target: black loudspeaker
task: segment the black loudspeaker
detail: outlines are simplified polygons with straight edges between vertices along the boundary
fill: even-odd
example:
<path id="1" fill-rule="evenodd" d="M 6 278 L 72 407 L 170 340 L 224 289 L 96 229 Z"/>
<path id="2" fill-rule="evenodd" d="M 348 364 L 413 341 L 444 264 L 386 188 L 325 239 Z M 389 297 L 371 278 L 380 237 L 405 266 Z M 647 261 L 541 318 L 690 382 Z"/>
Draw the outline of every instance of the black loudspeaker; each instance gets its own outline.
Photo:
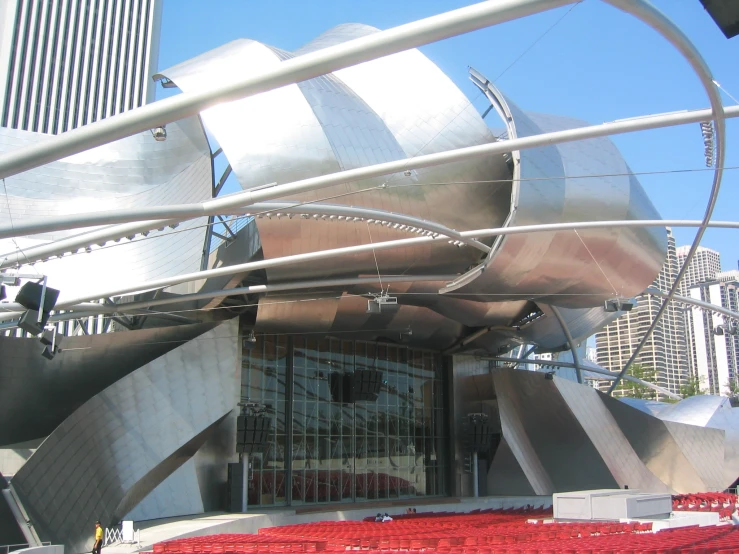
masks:
<path id="1" fill-rule="evenodd" d="M 382 372 L 375 370 L 355 370 L 355 372 L 345 374 L 334 372 L 329 375 L 329 383 L 332 400 L 335 402 L 350 403 L 365 401 L 376 401 L 381 390 L 382 382 Z"/>
<path id="2" fill-rule="evenodd" d="M 249 454 L 263 452 L 268 443 L 271 432 L 271 422 L 270 418 L 264 416 L 241 415 L 237 417 L 237 439 L 236 452 Z"/>
<path id="3" fill-rule="evenodd" d="M 54 307 L 57 301 L 60 291 L 47 286 L 44 298 L 43 311 L 41 308 L 41 298 L 43 287 L 41 284 L 33 282 L 26 282 L 21 288 L 16 297 L 16 302 L 20 304 L 29 310 L 42 311 L 46 313 L 50 312 Z"/>
<path id="4" fill-rule="evenodd" d="M 329 374 L 329 385 L 331 397 L 333 402 L 350 403 L 351 393 L 351 380 L 346 378 L 347 376 L 338 372 L 333 372 Z"/>
<path id="5" fill-rule="evenodd" d="M 470 422 L 469 433 L 469 440 L 470 450 L 474 452 L 486 452 L 491 446 L 493 441 L 494 433 L 487 422 L 479 421 L 480 420 Z"/>
<path id="6" fill-rule="evenodd" d="M 727 38 L 731 38 L 739 34 L 739 3 L 735 0 L 700 0 L 703 6 L 720 29 Z"/>
<path id="7" fill-rule="evenodd" d="M 363 401 L 376 401 L 381 390 L 382 382 L 382 372 L 375 370 L 368 370 L 357 370 L 351 375 L 352 381 L 352 402 Z"/>
<path id="8" fill-rule="evenodd" d="M 38 321 L 39 312 L 32 309 L 25 311 L 19 320 L 18 327 L 29 334 L 36 335 L 41 334 L 49 318 L 49 314 L 47 313 L 42 314 L 41 322 Z"/>
<path id="9" fill-rule="evenodd" d="M 228 463 L 227 511 L 238 513 L 242 511 L 243 484 L 243 471 L 241 463 Z"/>
<path id="10" fill-rule="evenodd" d="M 7 295 L 6 290 L 4 285 L 0 285 L 0 301 L 1 301 L 7 298 Z"/>

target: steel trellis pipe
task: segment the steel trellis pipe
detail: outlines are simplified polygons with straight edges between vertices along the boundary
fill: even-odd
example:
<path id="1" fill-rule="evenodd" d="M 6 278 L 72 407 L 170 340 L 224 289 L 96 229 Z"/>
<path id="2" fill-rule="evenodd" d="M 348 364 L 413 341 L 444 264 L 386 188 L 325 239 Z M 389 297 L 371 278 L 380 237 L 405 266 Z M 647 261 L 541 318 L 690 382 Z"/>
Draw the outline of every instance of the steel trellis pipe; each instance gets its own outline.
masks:
<path id="1" fill-rule="evenodd" d="M 566 323 L 559 310 L 556 306 L 550 305 L 552 311 L 559 323 L 565 336 L 572 354 L 578 383 L 583 384 L 583 379 L 579 354 L 576 349 L 572 335 Z"/>
<path id="2" fill-rule="evenodd" d="M 204 91 L 184 93 L 51 137 L 38 144 L 16 150 L 0 157 L 0 178 L 5 178 L 100 145 L 160 126 L 198 113 L 219 103 L 236 100 L 306 80 L 380 57 L 570 4 L 576 0 L 498 0 L 483 2 L 416 21 L 283 61 L 275 67 L 262 73 Z"/>
<path id="3" fill-rule="evenodd" d="M 445 241 L 446 237 L 422 236 L 305 253 L 223 267 L 133 284 L 123 289 L 93 292 L 81 298 L 67 300 L 57 303 L 57 309 L 67 309 L 80 303 L 158 288 L 165 288 L 177 284 L 220 276 L 233 275 L 259 269 L 317 260 L 375 250 L 380 250 L 424 244 L 436 240 Z M 469 238 L 481 238 L 499 235 L 524 234 L 534 232 L 547 232 L 565 230 L 622 227 L 649 227 L 682 226 L 697 227 L 702 222 L 687 220 L 637 220 L 617 221 L 573 222 L 484 229 L 460 232 L 462 236 Z M 12 312 L 25 310 L 19 304 L 8 303 L 0 305 L 0 317 L 18 315 Z M 710 222 L 710 227 L 739 228 L 739 222 Z M 537 294 L 522 294 L 532 299 L 536 298 Z"/>
<path id="4" fill-rule="evenodd" d="M 101 304 L 87 303 L 69 307 L 68 310 L 80 310 L 56 314 L 49 317 L 49 322 L 53 323 L 103 314 L 128 313 L 158 306 L 223 297 L 251 294 L 259 294 L 306 289 L 346 286 L 356 286 L 366 284 L 378 284 L 378 276 L 366 277 L 304 281 L 285 283 L 255 285 L 180 295 L 172 297 L 117 304 Z M 397 283 L 435 281 L 443 281 L 455 277 L 448 275 L 424 275 L 420 276 L 408 275 L 387 275 L 382 277 L 382 284 Z M 17 327 L 17 322 L 0 324 L 0 331 Z M 144 312 L 135 315 L 162 315 L 156 312 Z"/>
<path id="5" fill-rule="evenodd" d="M 739 322 L 739 313 L 714 304 L 689 297 L 674 295 L 673 300 L 682 303 L 692 305 L 696 307 L 720 313 L 729 317 Z M 668 294 L 652 287 L 650 287 L 645 292 L 645 293 L 663 298 L 667 298 Z"/>
<path id="6" fill-rule="evenodd" d="M 612 394 L 622 378 L 639 355 L 659 323 L 669 303 L 677 293 L 680 283 L 687 271 L 711 219 L 718 197 L 722 178 L 725 155 L 726 134 L 724 110 L 719 92 L 714 83 L 711 72 L 705 61 L 687 37 L 670 20 L 648 3 L 641 0 L 604 0 L 614 6 L 637 17 L 657 31 L 671 43 L 683 56 L 689 62 L 705 89 L 709 99 L 712 111 L 712 118 L 716 127 L 715 139 L 716 169 L 705 213 L 690 249 L 672 287 L 642 339 L 608 390 L 608 394 Z"/>
<path id="7" fill-rule="evenodd" d="M 499 154 L 503 154 L 512 150 L 523 150 L 542 146 L 643 130 L 700 122 L 710 118 L 712 113 L 710 109 L 669 113 L 633 118 L 595 125 L 458 149 L 363 167 L 255 190 L 249 190 L 194 204 L 184 204 L 89 213 L 16 222 L 12 225 L 0 225 L 0 239 L 76 228 L 119 223 L 129 223 L 128 231 L 132 233 L 169 225 L 175 222 L 210 215 L 220 215 L 261 202 L 338 185 L 405 171 Z M 725 109 L 728 117 L 739 117 L 739 105 Z M 144 224 L 130 223 L 144 220 Z"/>
<path id="8" fill-rule="evenodd" d="M 625 375 L 624 380 L 645 386 L 676 400 L 681 400 L 682 397 L 664 388 L 654 384 L 629 375 Z M 526 360 L 526 362 L 534 365 L 558 367 L 575 368 L 575 364 L 567 362 L 548 360 Z M 604 369 L 585 366 L 583 370 L 590 373 L 601 375 L 610 380 L 616 379 L 617 374 Z M 504 362 L 513 364 L 511 368 L 515 368 L 520 359 L 516 358 L 494 356 L 496 357 L 479 357 L 478 359 Z"/>

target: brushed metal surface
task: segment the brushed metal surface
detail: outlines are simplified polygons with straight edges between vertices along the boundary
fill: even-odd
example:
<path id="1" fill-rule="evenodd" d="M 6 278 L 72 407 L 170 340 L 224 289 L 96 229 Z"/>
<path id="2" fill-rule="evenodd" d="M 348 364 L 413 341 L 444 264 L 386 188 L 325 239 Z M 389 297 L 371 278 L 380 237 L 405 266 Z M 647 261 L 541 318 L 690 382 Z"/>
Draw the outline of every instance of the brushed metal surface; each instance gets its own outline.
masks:
<path id="1" fill-rule="evenodd" d="M 634 408 L 626 402 L 605 395 L 600 397 L 604 405 L 608 409 L 640 459 L 652 473 L 673 490 L 680 493 L 710 489 L 699 473 L 701 467 L 693 465 L 683 452 L 680 441 L 676 441 L 668 423 L 659 420 L 648 413 Z M 688 427 L 681 424 L 671 424 L 677 427 Z M 627 484 L 636 489 L 636 485 Z"/>
<path id="2" fill-rule="evenodd" d="M 0 222 L 10 223 L 53 215 L 127 207 L 132 208 L 184 202 L 200 202 L 211 198 L 212 174 L 209 146 L 199 119 L 193 117 L 168 125 L 168 140 L 159 143 L 147 132 L 81 153 L 7 179 L 8 200 L 0 203 Z M 78 296 L 103 283 L 115 286 L 138 280 L 177 275 L 199 269 L 205 232 L 206 218 L 197 218 L 181 224 L 176 230 L 152 231 L 149 236 L 107 244 L 104 248 L 94 244 L 89 253 L 68 254 L 63 257 L 20 267 L 21 273 L 47 275 L 49 285 L 61 291 L 60 299 Z M 79 234 L 88 230 L 66 231 L 0 240 L 0 259 L 19 250 Z M 0 152 L 9 151 L 24 145 L 42 142 L 47 135 L 3 128 L 0 132 Z M 16 291 L 11 287 L 7 295 L 12 298 Z"/>
<path id="3" fill-rule="evenodd" d="M 739 476 L 736 465 L 734 434 L 737 430 L 735 411 L 720 398 L 689 399 L 664 407 L 653 407 L 656 417 L 645 405 L 613 399 L 589 387 L 558 377 L 547 381 L 542 373 L 495 368 L 488 378 L 493 380 L 505 446 L 497 452 L 492 467 L 501 472 L 491 476 L 491 490 L 510 490 L 507 481 L 520 483 L 522 473 L 537 495 L 565 491 L 628 486 L 642 491 L 686 493 L 727 489 Z M 663 414 L 673 408 L 682 421 L 671 420 Z M 689 414 L 694 411 L 696 425 L 689 422 Z M 715 408 L 712 418 L 706 419 L 711 408 Z"/>
<path id="4" fill-rule="evenodd" d="M 638 294 L 650 284 L 661 268 L 666 252 L 666 234 L 664 229 L 605 229 L 532 234 L 506 237 L 497 252 L 492 253 L 489 269 L 481 277 L 459 290 L 470 293 L 494 290 L 498 293 L 529 293 L 540 302 L 573 308 L 594 306 L 597 299 Z M 522 225 L 617 218 L 625 219 L 660 218 L 635 177 L 626 175 L 631 171 L 610 139 L 599 138 L 520 151 L 520 183 L 515 181 L 512 200 L 518 202 L 510 225 Z M 512 115 L 517 137 L 523 137 L 582 126 L 584 122 L 565 117 L 524 112 L 509 99 L 503 98 Z"/>
<path id="5" fill-rule="evenodd" d="M 64 353 L 48 361 L 40 355 L 43 347 L 36 338 L 0 337 L 0 423 L 0 446 L 45 437 L 77 409 L 93 397 L 137 369 L 211 329 L 214 324 L 206 323 L 64 338 Z"/>
<path id="6" fill-rule="evenodd" d="M 163 481 L 197 452 L 224 418 L 235 408 L 238 399 L 240 358 L 237 322 L 232 320 L 216 327 L 198 338 L 168 352 L 115 383 L 82 405 L 51 434 L 15 476 L 13 483 L 38 532 L 47 540 L 64 544 L 74 552 L 88 551 L 91 546 L 89 528 L 97 518 L 107 527 L 127 514 Z"/>
<path id="7" fill-rule="evenodd" d="M 598 391 L 591 387 L 581 385 L 565 379 L 555 379 L 554 383 L 563 399 L 585 432 L 618 485 L 622 487 L 627 486 L 641 491 L 658 492 L 671 492 L 672 489 L 654 475 L 643 462 L 638 455 L 610 411 L 606 407 Z"/>
<path id="8" fill-rule="evenodd" d="M 246 189 L 464 146 L 489 143 L 496 140 L 472 104 L 440 69 L 417 50 L 408 50 L 250 98 L 223 103 L 203 112 L 203 121 L 222 146 L 241 185 Z M 524 151 L 516 154 L 515 177 L 504 156 L 424 169 L 298 195 L 290 201 L 313 201 L 337 195 L 330 201 L 410 214 L 462 230 L 500 225 L 507 220 L 514 225 L 602 218 L 659 217 L 635 178 L 614 176 L 630 170 L 611 141 L 604 138 Z M 576 339 L 588 335 L 614 317 L 599 308 L 605 298 L 642 292 L 660 269 L 666 246 L 663 231 L 652 229 L 603 229 L 576 232 L 541 233 L 506 237 L 491 256 L 490 271 L 468 285 L 441 300 L 429 293 L 428 298 L 401 298 L 401 302 L 428 308 L 463 325 L 457 338 L 473 334 L 479 327 L 509 324 L 528 298 L 536 301 L 547 314 L 549 304 L 573 309 L 564 316 Z M 297 56 L 378 31 L 361 23 L 336 26 L 293 53 L 243 38 L 161 72 L 184 91 L 196 91 L 233 77 L 253 75 Z M 467 247 L 450 249 L 446 244 L 436 243 L 414 248 L 362 254 L 311 264 L 267 269 L 268 282 L 374 273 L 463 272 L 480 262 L 483 255 Z M 320 219 L 259 218 L 257 222 L 265 258 L 404 237 L 407 231 L 359 222 L 336 224 Z M 262 301 L 257 324 L 267 329 L 285 328 L 322 331 L 330 328 L 340 312 L 336 299 L 325 299 L 310 306 Z M 566 343 L 561 330 L 552 328 L 550 318 L 544 318 L 522 332 L 492 330 L 469 344 L 466 349 L 491 351 L 524 340 L 555 350 Z M 527 113 L 500 95 L 512 118 L 508 130 L 521 137 L 580 126 L 583 122 L 561 117 Z M 342 322 L 363 326 L 363 306 L 351 317 L 342 310 Z M 416 87 L 399 85 L 406 82 L 423 83 L 423 93 Z"/>
<path id="9" fill-rule="evenodd" d="M 243 188 L 248 188 L 273 182 L 282 183 L 296 179 L 454 147 L 491 142 L 495 139 L 468 100 L 436 66 L 415 50 L 410 56 L 396 55 L 362 65 L 358 81 L 349 73 L 339 72 L 247 99 L 225 104 L 204 112 L 203 120 L 222 145 Z M 502 210 L 507 210 L 510 176 L 503 160 L 485 160 L 393 176 L 385 189 L 331 200 L 337 202 L 400 212 L 437 221 L 459 230 L 483 227 L 502 222 Z M 282 220 L 257 220 L 266 258 L 322 248 L 346 246 L 407 236 L 408 232 L 360 223 L 339 228 L 325 221 Z M 199 90 L 210 78 L 219 79 L 218 71 L 228 64 L 247 74 L 271 67 L 293 54 L 249 41 L 238 41 L 162 72 L 184 90 Z M 434 271 L 436 267 L 455 267 L 461 270 L 481 256 L 468 248 L 451 249 L 444 243 L 378 255 L 378 266 L 383 273 Z M 269 281 L 359 274 L 376 267 L 371 253 L 308 267 L 268 270 Z M 298 201 L 315 200 L 337 194 L 354 193 L 389 180 L 385 178 L 340 186 L 291 198 Z M 394 84 L 397 75 L 425 83 L 435 94 L 427 95 Z M 377 32 L 363 26 L 344 26 L 343 41 L 359 32 Z M 454 181 L 478 181 L 492 178 L 503 183 L 435 185 L 418 185 Z M 463 213 L 450 207 L 468 199 Z M 479 192 L 472 203 L 473 189 Z M 238 131 L 234 125 L 244 120 Z M 285 124 L 274 125 L 276 118 Z"/>

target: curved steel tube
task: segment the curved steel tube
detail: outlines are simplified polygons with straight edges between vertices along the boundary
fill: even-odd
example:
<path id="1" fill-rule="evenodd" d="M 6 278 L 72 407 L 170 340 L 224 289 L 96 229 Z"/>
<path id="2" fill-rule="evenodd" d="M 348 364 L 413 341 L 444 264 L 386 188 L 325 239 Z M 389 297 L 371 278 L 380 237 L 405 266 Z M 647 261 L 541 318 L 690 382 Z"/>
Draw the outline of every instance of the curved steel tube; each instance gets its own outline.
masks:
<path id="1" fill-rule="evenodd" d="M 306 179 L 290 183 L 243 191 L 201 203 L 161 206 L 132 210 L 115 210 L 17 222 L 13 225 L 0 225 L 0 239 L 33 234 L 116 223 L 127 223 L 136 221 L 157 220 L 149 223 L 152 229 L 178 221 L 204 216 L 221 214 L 228 210 L 248 207 L 255 203 L 321 189 L 333 186 L 394 173 L 509 152 L 513 149 L 520 150 L 561 143 L 637 131 L 704 121 L 711 117 L 712 111 L 705 109 L 634 118 L 585 127 L 463 148 L 373 165 Z M 739 105 L 726 108 L 726 117 L 739 117 Z M 86 129 L 97 124 L 79 128 Z"/>
<path id="2" fill-rule="evenodd" d="M 316 260 L 368 251 L 419 245 L 434 240 L 444 240 L 433 236 L 425 236 L 405 239 L 400 239 L 306 253 L 224 267 L 134 284 L 124 289 L 97 292 L 86 296 L 57 303 L 57 309 L 66 309 L 82 302 L 123 295 L 140 291 L 166 287 L 178 284 L 217 276 L 232 275 L 264 268 Z M 487 229 L 460 232 L 462 236 L 470 238 L 481 238 L 499 235 L 562 230 L 642 226 L 698 226 L 702 222 L 685 220 L 630 220 L 622 221 L 573 222 Z M 739 228 L 739 222 L 709 222 L 710 227 Z M 0 313 L 21 310 L 20 304 L 0 304 Z M 536 294 L 522 293 L 522 297 L 536 298 Z"/>
<path id="3" fill-rule="evenodd" d="M 325 215 L 363 221 L 370 220 L 390 223 L 447 237 L 473 247 L 486 253 L 490 251 L 490 247 L 473 238 L 464 237 L 457 231 L 432 221 L 387 211 L 351 206 L 318 203 L 298 204 L 294 202 L 269 202 L 252 204 L 250 208 L 255 212 L 244 213 L 243 209 L 226 210 L 216 215 L 234 215 L 257 216 L 259 211 L 270 212 L 283 212 L 291 214 Z M 177 220 L 161 220 L 139 223 L 131 223 L 112 226 L 42 245 L 18 251 L 0 254 L 0 269 L 47 259 L 94 245 L 101 245 L 109 241 L 114 241 L 177 223 Z"/>
<path id="4" fill-rule="evenodd" d="M 578 383 L 582 384 L 583 380 L 580 359 L 571 333 L 566 323 L 559 310 L 556 306 L 550 305 L 551 310 L 557 319 L 569 345 L 569 347 L 573 357 Z"/>
<path id="5" fill-rule="evenodd" d="M 726 134 L 724 110 L 719 92 L 716 87 L 710 70 L 700 54 L 687 37 L 664 15 L 646 2 L 634 0 L 604 0 L 612 5 L 637 17 L 656 30 L 672 44 L 686 59 L 690 64 L 706 90 L 711 105 L 713 121 L 716 127 L 715 139 L 716 169 L 706 210 L 693 242 L 673 285 L 642 339 L 607 392 L 611 395 L 623 376 L 636 359 L 657 326 L 669 303 L 677 293 L 680 283 L 687 271 L 711 219 L 719 193 L 724 166 Z"/>
<path id="6" fill-rule="evenodd" d="M 52 323 L 102 314 L 129 313 L 136 310 L 141 310 L 152 307 L 222 297 L 235 296 L 247 294 L 256 294 L 338 286 L 353 286 L 365 284 L 375 284 L 379 281 L 377 277 L 360 277 L 356 278 L 304 281 L 300 282 L 257 285 L 182 295 L 145 301 L 116 304 L 95 304 L 87 303 L 69 307 L 65 313 L 55 314 L 48 319 Z M 438 275 L 418 276 L 409 275 L 405 276 L 382 276 L 382 283 L 396 283 L 430 281 L 442 281 L 453 277 L 448 275 Z M 17 327 L 17 322 L 0 324 L 0 331 Z"/>
<path id="7" fill-rule="evenodd" d="M 22 148 L 0 157 L 0 178 L 4 178 L 112 141 L 196 114 L 219 103 L 243 98 L 306 80 L 344 68 L 401 51 L 573 3 L 576 0 L 498 0 L 494 2 L 483 2 L 416 21 L 287 60 L 261 74 L 201 92 L 183 93 L 49 138 L 38 145 Z"/>

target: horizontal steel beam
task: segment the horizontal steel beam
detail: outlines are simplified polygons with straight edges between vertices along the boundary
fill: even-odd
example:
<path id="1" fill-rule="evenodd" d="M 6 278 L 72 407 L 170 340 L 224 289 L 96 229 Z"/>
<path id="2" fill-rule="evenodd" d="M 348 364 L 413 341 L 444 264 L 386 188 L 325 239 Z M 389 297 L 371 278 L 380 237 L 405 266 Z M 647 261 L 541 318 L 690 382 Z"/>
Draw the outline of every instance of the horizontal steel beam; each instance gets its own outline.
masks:
<path id="1" fill-rule="evenodd" d="M 422 236 L 319 251 L 251 262 L 174 276 L 133 284 L 124 288 L 89 293 L 83 297 L 65 300 L 57 303 L 57 309 L 65 309 L 83 302 L 124 295 L 152 289 L 164 288 L 182 283 L 214 277 L 239 274 L 262 269 L 337 257 L 371 251 L 421 245 L 434 241 L 447 239 L 430 236 Z M 686 220 L 635 220 L 617 221 L 574 222 L 485 229 L 460 232 L 462 236 L 476 239 L 493 236 L 580 229 L 631 227 L 697 226 L 701 222 Z M 739 222 L 712 222 L 711 227 L 739 228 Z M 12 304 L 2 304 L 0 310 L 7 311 L 16 311 L 20 309 Z"/>
<path id="2" fill-rule="evenodd" d="M 678 295 L 674 295 L 672 298 L 674 301 L 695 306 L 704 309 L 720 313 L 739 321 L 739 312 L 735 312 L 720 306 L 692 298 Z M 665 299 L 668 297 L 668 293 L 659 290 L 649 286 L 645 293 Z"/>
<path id="3" fill-rule="evenodd" d="M 379 284 L 378 276 L 366 277 L 305 281 L 286 283 L 256 285 L 181 295 L 144 301 L 115 304 L 96 304 L 86 303 L 75 306 L 70 306 L 65 312 L 52 315 L 48 321 L 52 323 L 103 314 L 129 313 L 136 311 L 154 307 L 222 297 L 238 296 L 248 294 L 264 294 L 277 292 L 341 286 L 342 287 L 357 286 L 365 284 Z M 383 285 L 395 283 L 441 281 L 454 277 L 449 275 L 433 275 L 421 276 L 405 275 L 397 276 L 381 276 Z M 0 331 L 11 329 L 17 327 L 17 322 L 0 324 Z M 158 315 L 157 311 L 131 314 L 134 315 Z M 21 307 L 14 304 L 16 309 Z M 167 316 L 170 312 L 164 312 Z"/>
<path id="4" fill-rule="evenodd" d="M 217 104 L 255 95 L 398 52 L 573 3 L 576 0 L 497 0 L 493 2 L 484 2 L 423 19 L 283 61 L 275 67 L 258 74 L 199 92 L 182 93 L 67 132 L 57 136 L 52 136 L 40 143 L 13 151 L 0 157 L 0 178 L 4 178 L 116 140 L 194 115 Z"/>
<path id="5" fill-rule="evenodd" d="M 572 363 L 548 360 L 537 360 L 503 357 L 481 357 L 477 359 L 496 361 L 518 364 L 530 364 L 543 366 L 562 367 L 576 369 L 576 365 Z M 647 387 L 673 399 L 682 400 L 683 397 L 655 384 L 640 379 L 629 375 L 625 375 L 624 379 Z M 618 373 L 588 366 L 582 366 L 582 371 L 598 374 L 609 380 L 615 380 L 618 375 Z"/>
<path id="6" fill-rule="evenodd" d="M 172 205 L 69 215 L 32 220 L 14 221 L 13 225 L 0 225 L 0 239 L 107 224 L 151 220 L 163 220 L 154 222 L 155 227 L 174 219 L 181 221 L 198 217 L 228 213 L 234 209 L 245 208 L 256 203 L 333 186 L 406 171 L 499 154 L 549 145 L 630 132 L 704 121 L 711 118 L 712 110 L 704 109 L 647 116 L 566 130 L 474 146 L 373 165 L 306 179 L 290 183 L 235 193 L 201 203 Z M 739 117 L 739 106 L 726 108 L 726 117 Z"/>
<path id="7" fill-rule="evenodd" d="M 367 208 L 332 204 L 313 203 L 303 204 L 292 202 L 266 202 L 251 205 L 249 214 L 240 209 L 225 210 L 217 215 L 233 215 L 256 216 L 261 212 L 280 212 L 294 216 L 295 214 L 324 215 L 334 218 L 357 219 L 364 221 L 371 219 L 375 221 L 395 224 L 445 236 L 461 242 L 487 253 L 491 248 L 475 239 L 464 237 L 457 231 L 435 222 L 402 214 Z M 176 220 L 160 220 L 138 223 L 130 223 L 111 226 L 41 245 L 0 255 L 0 269 L 31 263 L 83 249 L 88 246 L 100 245 L 126 237 L 132 237 L 137 234 L 171 225 L 176 225 Z"/>

